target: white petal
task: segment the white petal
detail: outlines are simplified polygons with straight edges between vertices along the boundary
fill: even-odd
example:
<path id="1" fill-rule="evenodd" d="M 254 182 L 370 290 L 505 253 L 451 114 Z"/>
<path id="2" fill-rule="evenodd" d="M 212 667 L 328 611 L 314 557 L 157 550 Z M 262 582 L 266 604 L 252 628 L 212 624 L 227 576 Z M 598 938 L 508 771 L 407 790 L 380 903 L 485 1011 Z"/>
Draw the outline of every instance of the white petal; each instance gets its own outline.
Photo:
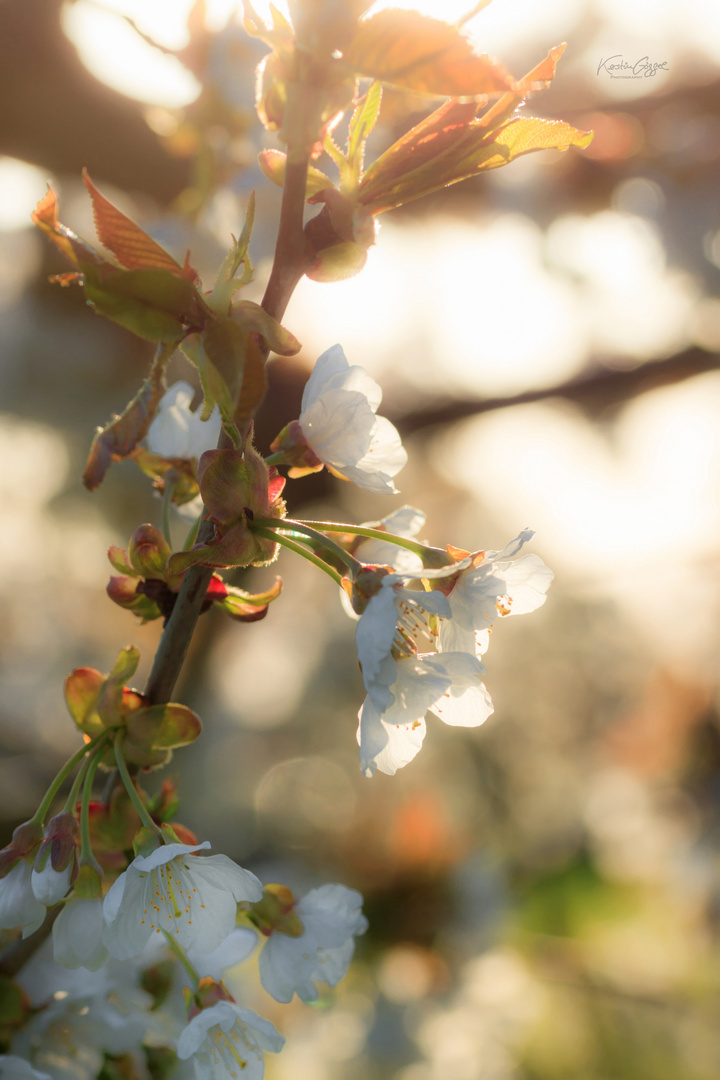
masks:
<path id="1" fill-rule="evenodd" d="M 188 456 L 190 412 L 176 407 L 162 409 L 157 413 L 150 426 L 147 435 L 147 446 L 151 452 L 170 458 L 176 457 L 181 458 Z"/>
<path id="2" fill-rule="evenodd" d="M 5 1080 L 51 1080 L 49 1074 L 36 1070 L 24 1059 L 16 1055 L 10 1055 L 2 1054 L 0 1057 L 0 1076 Z"/>
<path id="3" fill-rule="evenodd" d="M 346 942 L 336 948 L 321 948 L 318 952 L 318 963 L 312 974 L 312 979 L 324 982 L 333 988 L 345 976 L 353 956 L 355 948 L 354 938 L 350 937 Z"/>
<path id="4" fill-rule="evenodd" d="M 297 903 L 296 910 L 307 932 L 313 936 L 321 947 L 339 947 L 349 936 L 365 932 L 368 924 L 362 913 L 363 898 L 360 892 L 332 882 L 312 890 Z"/>
<path id="5" fill-rule="evenodd" d="M 72 859 L 64 870 L 57 871 L 52 868 L 49 856 L 45 865 L 41 871 L 32 870 L 31 883 L 34 896 L 39 902 L 48 906 L 52 906 L 60 901 L 65 895 L 69 888 L 73 864 Z"/>
<path id="6" fill-rule="evenodd" d="M 364 776 L 371 777 L 376 769 L 388 775 L 394 775 L 397 770 L 411 761 L 421 749 L 426 730 L 424 719 L 404 724 L 392 725 L 385 723 L 380 712 L 367 697 L 359 713 L 358 741 L 360 745 L 360 766 Z"/>
<path id="7" fill-rule="evenodd" d="M 493 711 L 492 701 L 482 679 L 485 669 L 475 656 L 464 652 L 441 654 L 434 660 L 426 659 L 428 666 L 441 666 L 450 680 L 450 684 L 442 696 L 429 706 L 430 710 L 447 724 L 453 726 L 473 727 L 481 725 Z"/>
<path id="8" fill-rule="evenodd" d="M 147 856 L 137 856 L 130 865 L 139 871 L 148 872 L 171 861 L 181 855 L 192 854 L 198 851 L 210 849 L 211 845 L 209 841 L 196 845 L 186 845 L 179 843 L 161 844 Z"/>
<path id="9" fill-rule="evenodd" d="M 376 424 L 376 418 L 363 394 L 341 390 L 330 390 L 300 414 L 299 422 L 306 440 L 317 456 L 325 463 L 339 470 L 354 465 L 366 455 L 372 444 L 372 437 Z"/>
<path id="10" fill-rule="evenodd" d="M 534 611 L 545 603 L 547 591 L 554 578 L 554 574 L 536 554 L 528 554 L 516 560 L 504 570 L 504 576 L 507 587 L 507 592 L 511 600 L 510 614 L 522 614 Z"/>
<path id="11" fill-rule="evenodd" d="M 209 977 L 219 980 L 226 969 L 233 967 L 248 958 L 257 944 L 258 936 L 254 931 L 247 928 L 235 928 L 212 952 L 203 953 L 193 947 L 187 950 L 188 959 L 201 977 Z"/>
<path id="12" fill-rule="evenodd" d="M 31 884 L 32 866 L 22 858 L 0 881 L 0 928 L 7 929 L 23 926 L 23 938 L 27 936 L 40 926 L 45 917 L 46 909 L 34 896 Z"/>
<path id="13" fill-rule="evenodd" d="M 103 926 L 102 899 L 70 899 L 54 922 L 52 930 L 55 963 L 70 969 L 85 968 L 91 971 L 97 971 L 106 961 L 108 954 L 103 944 Z"/>
<path id="14" fill-rule="evenodd" d="M 359 468 L 365 471 L 377 471 L 394 476 L 407 464 L 408 456 L 403 446 L 399 433 L 393 424 L 386 417 L 378 416 L 372 434 L 370 446 L 364 457 L 357 463 Z"/>
<path id="15" fill-rule="evenodd" d="M 301 406 L 301 412 L 305 411 L 323 392 L 329 385 L 336 374 L 347 372 L 349 365 L 341 346 L 337 344 L 328 349 L 318 358 L 304 390 Z"/>
<path id="16" fill-rule="evenodd" d="M 263 947 L 259 959 L 259 971 L 262 984 L 266 991 L 277 1000 L 283 1003 L 290 1002 L 298 986 L 309 979 L 317 963 L 317 943 L 305 933 L 297 939 L 277 932 L 272 934 Z"/>

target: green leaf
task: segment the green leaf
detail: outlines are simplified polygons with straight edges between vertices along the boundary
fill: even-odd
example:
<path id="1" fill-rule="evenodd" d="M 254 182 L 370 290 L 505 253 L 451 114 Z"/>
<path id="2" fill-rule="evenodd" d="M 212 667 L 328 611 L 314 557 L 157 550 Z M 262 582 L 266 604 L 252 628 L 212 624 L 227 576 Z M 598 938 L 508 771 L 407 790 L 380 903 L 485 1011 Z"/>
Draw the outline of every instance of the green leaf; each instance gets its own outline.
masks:
<path id="1" fill-rule="evenodd" d="M 359 201 L 376 215 L 486 170 L 500 167 L 525 154 L 544 149 L 564 150 L 571 146 L 586 147 L 594 134 L 581 131 L 564 122 L 531 117 L 516 117 L 496 128 L 487 129 L 482 118 L 467 118 L 467 104 L 451 102 L 435 112 L 432 124 L 423 122 L 387 152 L 368 170 L 360 185 Z"/>
<path id="2" fill-rule="evenodd" d="M 146 435 L 156 411 L 164 386 L 164 372 L 172 352 L 167 346 L 158 350 L 149 374 L 139 391 L 120 415 L 115 415 L 104 428 L 98 428 L 93 439 L 83 474 L 83 481 L 88 490 L 93 491 L 99 486 L 112 462 L 128 457 L 142 438 Z"/>
<path id="3" fill-rule="evenodd" d="M 382 98 L 382 85 L 381 81 L 375 81 L 361 100 L 355 110 L 350 121 L 348 133 L 347 153 L 348 159 L 359 180 L 362 170 L 365 144 L 376 123 L 379 116 Z"/>
<path id="4" fill-rule="evenodd" d="M 98 313 L 147 340 L 170 343 L 179 341 L 185 333 L 187 325 L 196 325 L 202 321 L 202 304 L 196 289 L 187 279 L 179 278 L 166 269 L 144 269 L 122 270 L 109 265 L 97 269 L 85 270 L 85 293 L 88 301 Z"/>
<path id="5" fill-rule="evenodd" d="M 412 11 L 385 9 L 357 24 L 350 46 L 344 54 L 345 63 L 356 73 L 415 92 L 446 96 L 472 96 L 501 94 L 515 85 L 515 81 L 505 68 L 487 56 L 475 53 L 470 42 L 455 26 Z"/>
<path id="6" fill-rule="evenodd" d="M 181 704 L 170 703 L 142 708 L 127 717 L 125 721 L 125 733 L 123 739 L 123 753 L 127 761 L 144 768 L 151 768 L 169 761 L 169 750 L 192 743 L 202 731 L 201 720 L 193 711 Z"/>
<path id="7" fill-rule="evenodd" d="M 99 694 L 96 707 L 99 716 L 106 725 L 111 725 L 119 719 L 123 702 L 125 684 L 136 672 L 140 658 L 140 650 L 134 646 L 128 646 L 121 650 L 111 671 L 105 680 Z"/>

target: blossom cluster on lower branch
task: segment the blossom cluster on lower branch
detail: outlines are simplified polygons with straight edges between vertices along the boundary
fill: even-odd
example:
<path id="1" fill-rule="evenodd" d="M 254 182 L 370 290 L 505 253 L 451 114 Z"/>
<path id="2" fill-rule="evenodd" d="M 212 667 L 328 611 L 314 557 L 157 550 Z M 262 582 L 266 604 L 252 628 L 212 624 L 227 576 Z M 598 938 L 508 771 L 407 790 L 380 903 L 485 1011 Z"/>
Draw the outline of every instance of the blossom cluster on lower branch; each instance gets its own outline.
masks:
<path id="1" fill-rule="evenodd" d="M 0 1074 L 12 1077 L 94 1080 L 107 1057 L 148 1058 L 161 1052 L 192 1063 L 198 1080 L 239 1077 L 262 1080 L 265 1053 L 280 1051 L 285 1040 L 270 1022 L 235 1000 L 221 979 L 225 970 L 249 958 L 261 939 L 260 978 L 265 990 L 280 1002 L 289 1002 L 295 993 L 307 1002 L 318 998 L 317 982 L 335 986 L 347 971 L 358 935 L 366 930 L 359 893 L 340 885 L 324 885 L 298 900 L 285 886 L 271 886 L 265 892 L 258 878 L 223 855 L 204 855 L 209 843 L 190 845 L 174 842 L 135 858 L 102 899 L 68 898 L 54 924 L 52 942 L 39 952 L 20 976 L 20 984 L 29 1001 L 30 1020 L 11 1041 L 9 1055 L 0 1058 Z M 34 899 L 30 878 L 22 891 L 11 874 L 0 880 L 0 907 L 10 893 L 32 906 Z"/>

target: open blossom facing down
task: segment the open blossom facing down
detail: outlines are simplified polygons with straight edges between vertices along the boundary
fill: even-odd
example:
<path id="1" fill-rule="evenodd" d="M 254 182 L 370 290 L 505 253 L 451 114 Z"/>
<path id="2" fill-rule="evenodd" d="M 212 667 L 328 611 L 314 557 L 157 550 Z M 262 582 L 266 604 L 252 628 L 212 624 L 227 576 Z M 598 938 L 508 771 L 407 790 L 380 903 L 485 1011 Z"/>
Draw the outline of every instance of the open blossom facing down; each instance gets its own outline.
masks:
<path id="1" fill-rule="evenodd" d="M 264 987 L 277 1001 L 288 1003 L 296 992 L 303 1001 L 310 1002 L 316 1000 L 319 994 L 314 983 L 322 981 L 334 987 L 345 974 L 351 961 L 355 945 L 354 936 L 365 932 L 368 924 L 361 910 L 362 894 L 338 884 L 329 884 L 313 890 L 298 902 L 294 910 L 303 924 L 303 933 L 296 937 L 277 931 L 272 934 L 264 945 L 259 962 L 260 977 Z"/>
<path id="2" fill-rule="evenodd" d="M 160 401 L 157 412 L 148 430 L 147 444 L 150 451 L 168 458 L 199 458 L 205 451 L 216 447 L 221 429 L 220 413 L 216 405 L 207 421 L 201 420 L 200 412 L 191 410 L 190 406 L 194 395 L 193 389 L 187 382 L 179 381 L 171 386 Z"/>
<path id="3" fill-rule="evenodd" d="M 400 583 L 408 575 L 386 574 L 361 616 L 355 637 L 367 695 L 359 714 L 358 732 L 361 772 L 370 778 L 376 770 L 392 775 L 415 757 L 422 745 L 426 731 L 425 716 L 429 710 L 450 726 L 480 726 L 494 709 L 483 679 L 486 670 L 478 658 L 487 648 L 490 627 L 496 616 L 529 612 L 541 606 L 554 575 L 535 554 L 514 558 L 533 533 L 527 529 L 500 552 L 478 553 L 444 568 L 423 570 L 423 577 L 438 579 L 438 590 L 427 592 L 403 587 Z"/>
<path id="4" fill-rule="evenodd" d="M 196 846 L 174 843 L 162 845 L 147 856 L 138 856 L 112 886 L 104 900 L 103 914 L 106 925 L 104 941 L 110 955 L 119 959 L 127 959 L 139 955 L 152 934 L 165 930 L 184 948 L 194 948 L 203 953 L 212 952 L 234 928 L 238 901 L 258 901 L 262 895 L 262 886 L 254 874 L 240 867 L 224 855 L 194 857 L 193 853 L 211 847 L 208 841 Z"/>
<path id="5" fill-rule="evenodd" d="M 345 478 L 374 493 L 396 493 L 393 477 L 406 465 L 407 456 L 395 427 L 386 418 L 377 416 L 376 411 L 382 399 L 382 390 L 361 366 L 349 364 L 340 345 L 335 345 L 320 356 L 304 389 L 299 420 L 288 426 L 272 445 L 272 450 L 285 450 L 287 463 L 293 464 L 290 476 L 320 469 L 324 464 L 335 474 Z"/>
<path id="6" fill-rule="evenodd" d="M 264 1074 L 264 1051 L 279 1052 L 285 1041 L 272 1024 L 249 1010 L 229 1001 L 220 1001 L 214 1005 L 197 1013 L 183 1030 L 177 1043 L 177 1055 L 180 1060 L 192 1059 L 198 1080 L 261 1080 Z"/>

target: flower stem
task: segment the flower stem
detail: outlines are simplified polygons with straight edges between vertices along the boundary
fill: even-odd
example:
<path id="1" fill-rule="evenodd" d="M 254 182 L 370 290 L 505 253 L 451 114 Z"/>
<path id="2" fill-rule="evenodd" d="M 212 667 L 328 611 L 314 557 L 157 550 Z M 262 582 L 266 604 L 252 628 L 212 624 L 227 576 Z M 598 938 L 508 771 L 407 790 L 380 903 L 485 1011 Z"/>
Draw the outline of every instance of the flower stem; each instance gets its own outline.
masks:
<path id="1" fill-rule="evenodd" d="M 174 490 L 174 485 L 166 483 L 162 503 L 162 531 L 166 541 L 172 548 L 172 542 L 170 530 L 170 523 L 169 510 L 172 499 L 172 495 Z"/>
<path id="2" fill-rule="evenodd" d="M 72 755 L 58 773 L 48 789 L 35 814 L 31 820 L 36 823 L 42 825 L 53 801 L 64 781 L 73 770 L 82 760 L 90 752 L 109 734 L 105 731 L 91 741 L 84 745 Z"/>
<path id="3" fill-rule="evenodd" d="M 163 930 L 168 945 L 189 976 L 193 985 L 193 989 L 197 990 L 200 981 L 200 977 L 197 971 L 189 960 L 185 952 L 176 940 Z"/>
<path id="4" fill-rule="evenodd" d="M 268 518 L 260 518 L 256 517 L 251 525 L 254 530 L 256 525 L 275 530 L 302 534 L 308 537 L 317 545 L 323 547 L 332 553 L 354 573 L 363 569 L 363 564 L 343 548 L 338 543 L 306 523 L 288 519 Z"/>
<path id="5" fill-rule="evenodd" d="M 254 526 L 253 531 L 267 539 L 274 541 L 301 556 L 326 573 L 337 585 L 341 585 L 342 579 L 339 573 L 308 549 L 290 539 L 289 537 L 277 531 Z"/>
<path id="6" fill-rule="evenodd" d="M 144 826 L 162 838 L 161 830 L 152 819 L 147 809 L 143 803 L 129 774 L 121 748 L 122 734 L 118 734 L 114 741 L 114 753 L 120 775 L 127 792 Z"/>
<path id="7" fill-rule="evenodd" d="M 195 543 L 200 525 L 203 518 L 204 508 L 199 514 L 196 520 L 189 531 L 184 542 L 182 550 L 185 551 L 189 550 Z"/>
<path id="8" fill-rule="evenodd" d="M 81 810 L 81 845 L 80 860 L 82 865 L 88 863 L 101 872 L 92 852 L 89 824 L 89 808 L 94 778 L 102 756 L 98 751 L 86 767 Z"/>
<path id="9" fill-rule="evenodd" d="M 331 522 L 310 521 L 304 523 L 323 531 L 334 532 L 341 532 L 381 540 L 404 548 L 416 554 L 422 558 L 428 551 L 428 546 L 415 542 L 407 538 L 401 537 L 383 530 L 365 526 L 349 525 Z"/>
<path id="10" fill-rule="evenodd" d="M 284 463 L 285 456 L 283 451 L 278 451 L 272 454 L 271 454 L 264 459 L 267 466 L 272 466 Z"/>

